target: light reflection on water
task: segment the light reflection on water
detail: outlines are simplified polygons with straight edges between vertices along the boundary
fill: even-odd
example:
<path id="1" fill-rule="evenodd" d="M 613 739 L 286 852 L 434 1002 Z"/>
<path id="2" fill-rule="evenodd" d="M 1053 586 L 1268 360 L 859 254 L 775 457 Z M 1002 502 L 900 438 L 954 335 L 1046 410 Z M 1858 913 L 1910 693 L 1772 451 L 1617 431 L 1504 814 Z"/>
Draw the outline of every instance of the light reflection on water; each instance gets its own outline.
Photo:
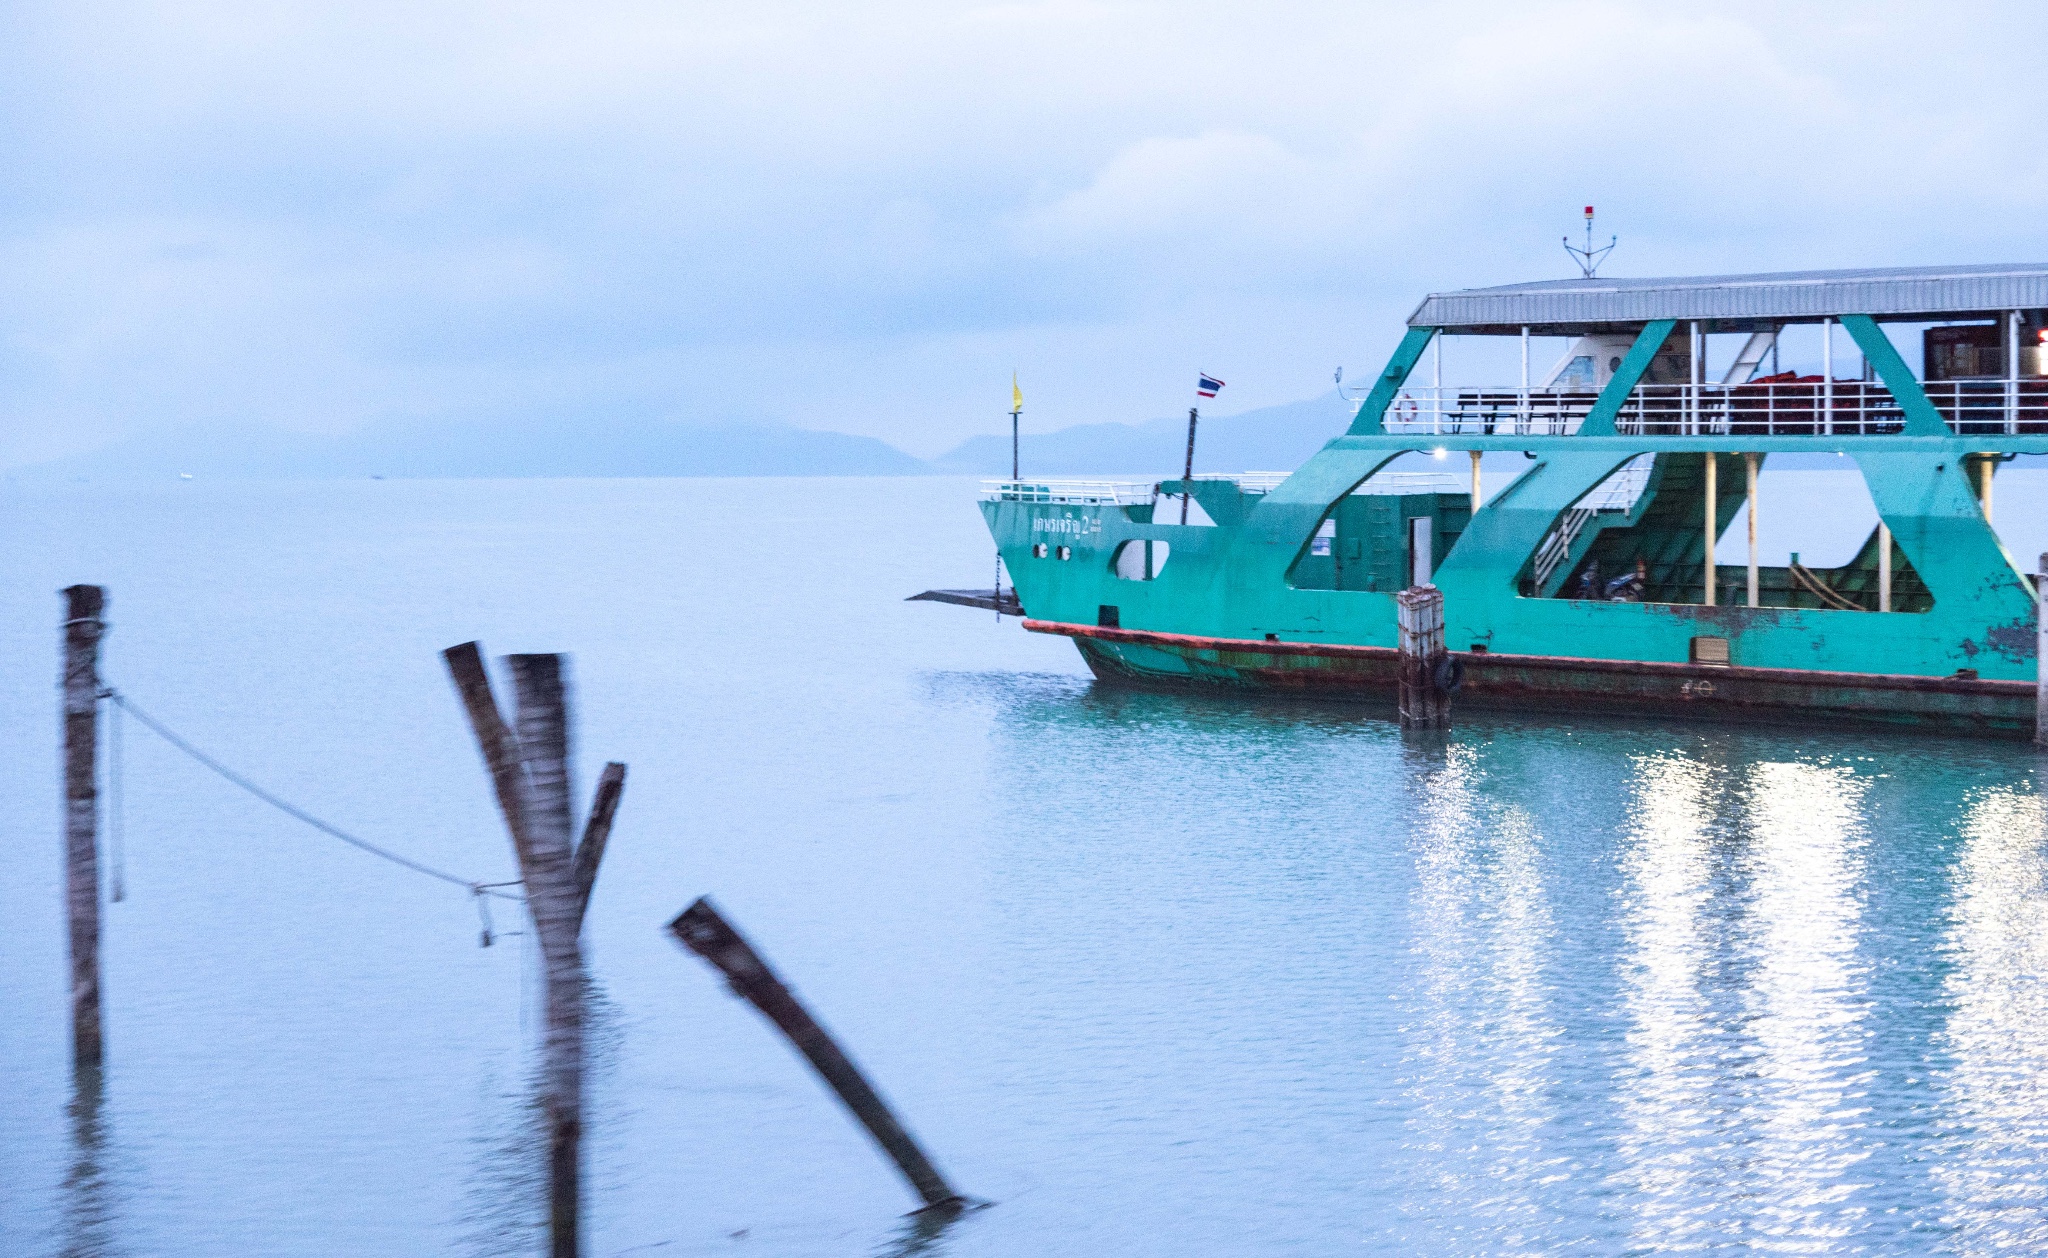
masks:
<path id="1" fill-rule="evenodd" d="M 1620 1007 L 1626 1019 L 1624 1062 L 1617 1076 L 1620 1124 L 1614 1187 L 1630 1204 L 1629 1240 L 1636 1245 L 1688 1244 L 1711 1232 L 1712 1222 L 1700 1217 L 1702 1180 L 1711 1174 L 1705 1162 L 1721 1115 L 1714 1093 L 1717 1034 L 1705 985 L 1712 980 L 1714 933 L 1709 918 L 1716 880 L 1717 801 L 1727 796 L 1727 775 L 1688 757 L 1660 754 L 1638 758 L 1629 783 L 1629 817 L 1619 857 L 1621 883 L 1613 900 L 1627 945 L 1618 960 Z"/>
<path id="2" fill-rule="evenodd" d="M 908 481 L 848 513 L 842 485 L 796 487 L 763 512 L 761 485 L 712 482 L 186 488 L 13 511 L 0 588 L 50 592 L 88 572 L 115 590 L 111 678 L 207 747 L 351 828 L 483 876 L 509 864 L 504 835 L 434 652 L 475 635 L 494 649 L 575 649 L 581 746 L 634 768 L 586 932 L 601 993 L 587 1125 L 595 1254 L 1472 1254 L 1749 1248 L 1783 1252 L 2043 1252 L 2048 1237 L 2048 858 L 2030 748 L 1913 738 L 1463 717 L 1444 739 L 1404 739 L 1376 709 L 1112 691 L 1084 679 L 1069 645 L 898 596 L 986 568 L 969 485 Z M 75 1104 L 65 1067 L 50 723 L 0 723 L 0 754 L 39 769 L 0 801 L 15 860 L 1 864 L 0 1040 L 0 1253 L 301 1255 L 531 1252 L 540 1206 L 519 946 L 477 950 L 473 907 L 291 830 L 150 744 L 130 744 L 130 898 L 109 913 L 110 1080 L 95 1104 Z M 932 1235 L 899 1217 L 912 1203 L 785 1046 L 666 938 L 660 925 L 699 892 L 716 894 L 847 1044 L 963 1188 L 1000 1203 Z M 14 712 L 49 711 L 54 599 L 0 602 L 0 695 Z M 763 580 L 792 554 L 816 559 L 800 580 Z M 215 573 L 257 573 L 228 595 Z"/>
<path id="3" fill-rule="evenodd" d="M 1938 1039 L 1948 1059 L 1937 1071 L 1937 1088 L 1949 1100 L 1935 1173 L 1946 1197 L 1944 1215 L 1966 1250 L 2015 1252 L 2048 1248 L 2048 1188 L 2040 1171 L 2048 1145 L 2048 995 L 2040 979 L 2048 970 L 2048 895 L 2044 895 L 2044 818 L 2041 798 L 2007 788 L 1979 793 L 1963 811 L 1960 843 L 1951 875 L 1950 922 L 1940 945 L 1951 966 L 1941 989 L 1949 1013 Z"/>
<path id="4" fill-rule="evenodd" d="M 1863 837 L 1860 810 L 1865 784 L 1845 768 L 1801 763 L 1762 763 L 1743 773 L 1744 820 L 1738 876 L 1743 882 L 1741 961 L 1747 972 L 1746 1031 L 1754 1046 L 1753 1083 L 1741 1116 L 1751 1134 L 1741 1184 L 1755 1211 L 1750 1228 L 1764 1249 L 1796 1237 L 1808 1246 L 1847 1237 L 1864 1208 L 1857 1165 L 1868 1155 L 1863 1092 L 1870 1082 L 1864 1058 L 1867 956 L 1859 954 Z"/>
<path id="5" fill-rule="evenodd" d="M 1545 1191 L 1563 1160 L 1543 1135 L 1556 1116 L 1548 1057 L 1561 1046 L 1544 973 L 1553 926 L 1546 899 L 1541 836 L 1525 808 L 1481 794 L 1484 757 L 1469 746 L 1451 746 L 1415 779 L 1417 884 L 1411 908 L 1414 945 L 1421 958 L 1421 1020 L 1411 1049 L 1419 1070 L 1409 1088 L 1411 1140 L 1444 1155 L 1433 1178 L 1432 1232 L 1463 1216 L 1487 1220 L 1489 1230 L 1513 1235 L 1534 1233 L 1543 1227 Z M 1477 1157 L 1460 1156 L 1477 1139 Z"/>

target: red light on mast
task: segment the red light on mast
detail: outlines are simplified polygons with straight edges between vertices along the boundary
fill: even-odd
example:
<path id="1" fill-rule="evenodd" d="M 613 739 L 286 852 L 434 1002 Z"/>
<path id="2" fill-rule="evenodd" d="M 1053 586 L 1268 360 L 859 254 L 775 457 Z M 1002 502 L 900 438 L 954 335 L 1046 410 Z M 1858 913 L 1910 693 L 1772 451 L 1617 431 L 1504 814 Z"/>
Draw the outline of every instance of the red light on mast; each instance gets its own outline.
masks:
<path id="1" fill-rule="evenodd" d="M 1584 208 L 1584 215 L 1586 219 L 1590 221 L 1594 218 L 1594 207 L 1589 205 Z"/>

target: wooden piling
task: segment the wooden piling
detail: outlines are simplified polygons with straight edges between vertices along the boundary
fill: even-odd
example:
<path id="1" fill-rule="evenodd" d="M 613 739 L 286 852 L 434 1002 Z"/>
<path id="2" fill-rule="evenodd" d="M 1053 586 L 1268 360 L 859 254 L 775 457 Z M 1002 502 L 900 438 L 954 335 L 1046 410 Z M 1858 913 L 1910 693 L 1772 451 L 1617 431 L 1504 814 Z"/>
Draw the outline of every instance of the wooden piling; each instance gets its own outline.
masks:
<path id="1" fill-rule="evenodd" d="M 1396 593 L 1400 666 L 1399 691 L 1399 721 L 1403 729 L 1443 729 L 1449 727 L 1450 695 L 1439 683 L 1440 671 L 1449 663 L 1444 642 L 1444 609 L 1442 593 L 1433 585 L 1421 585 Z"/>
<path id="2" fill-rule="evenodd" d="M 581 1102 L 586 991 L 579 941 L 582 910 L 575 873 L 569 771 L 569 733 L 563 656 L 532 654 L 507 656 L 515 691 L 515 730 L 526 781 L 527 859 L 522 875 L 546 975 L 544 1051 L 550 1154 L 550 1213 L 554 1258 L 576 1258 L 579 1239 Z"/>
<path id="3" fill-rule="evenodd" d="M 2048 747 L 2048 552 L 2040 556 L 2037 569 L 2036 593 L 2037 605 L 2037 726 L 2035 738 L 2036 745 Z"/>
<path id="4" fill-rule="evenodd" d="M 545 970 L 544 1099 L 549 1138 L 551 1254 L 556 1258 L 576 1258 L 580 1242 L 580 1146 L 586 986 L 578 936 L 625 778 L 625 765 L 608 764 L 584 831 L 588 851 L 572 848 L 569 727 L 564 656 L 520 655 L 506 657 L 514 681 L 516 730 L 507 727 L 499 711 L 476 643 L 466 643 L 443 652 L 487 765 L 519 861 L 526 899 Z"/>
<path id="5" fill-rule="evenodd" d="M 733 989 L 773 1022 L 809 1062 L 892 1161 L 929 1210 L 960 1210 L 971 1203 L 952 1188 L 860 1071 L 739 932 L 722 917 L 707 898 L 700 898 L 675 918 L 668 927 L 680 944 L 718 969 Z"/>
<path id="6" fill-rule="evenodd" d="M 101 1011 L 99 885 L 97 842 L 98 811 L 96 786 L 97 708 L 101 690 L 97 667 L 99 643 L 104 632 L 105 591 L 101 586 L 77 585 L 65 589 L 66 607 L 62 684 L 65 808 L 66 903 L 69 960 L 71 968 L 71 1013 L 74 1071 L 96 1072 L 103 1063 L 104 1045 Z"/>

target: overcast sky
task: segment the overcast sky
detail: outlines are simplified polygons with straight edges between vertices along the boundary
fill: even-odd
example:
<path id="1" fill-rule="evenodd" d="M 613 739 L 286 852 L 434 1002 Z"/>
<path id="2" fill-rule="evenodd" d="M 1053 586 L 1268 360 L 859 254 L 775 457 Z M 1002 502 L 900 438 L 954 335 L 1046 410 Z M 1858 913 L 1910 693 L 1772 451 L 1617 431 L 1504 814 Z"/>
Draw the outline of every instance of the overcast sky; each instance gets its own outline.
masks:
<path id="1" fill-rule="evenodd" d="M 1217 414 L 1319 394 L 1340 362 L 1361 376 L 1379 365 L 1423 292 L 1569 274 L 1558 240 L 1589 201 L 1621 241 L 1608 270 L 1637 275 L 2048 258 L 2047 4 L 1249 4 L 751 5 L 317 2 L 110 4 L 66 0 L 0 6 L 1 464 L 55 457 L 143 428 L 219 423 L 336 432 L 375 420 L 525 419 L 606 411 L 694 422 L 769 420 L 876 435 L 924 456 L 1005 424 L 1010 370 L 1022 373 L 1031 429 L 1166 415 L 1188 404 L 1198 369 L 1228 380 Z"/>

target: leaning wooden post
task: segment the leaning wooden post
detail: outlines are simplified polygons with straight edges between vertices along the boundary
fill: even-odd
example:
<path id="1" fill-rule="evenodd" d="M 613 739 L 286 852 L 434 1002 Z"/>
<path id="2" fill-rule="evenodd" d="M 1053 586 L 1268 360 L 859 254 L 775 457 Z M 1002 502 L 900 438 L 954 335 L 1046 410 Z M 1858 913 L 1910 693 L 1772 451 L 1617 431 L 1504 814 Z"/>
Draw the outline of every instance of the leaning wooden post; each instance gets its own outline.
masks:
<path id="1" fill-rule="evenodd" d="M 97 671 L 98 645 L 103 634 L 104 588 L 77 584 L 64 590 L 66 605 L 63 675 L 66 893 L 74 1070 L 95 1072 L 104 1061 L 98 950 L 100 937 L 96 783 L 97 711 L 101 688 Z"/>
<path id="2" fill-rule="evenodd" d="M 579 1247 L 581 1102 L 586 990 L 578 935 L 625 778 L 625 765 L 607 765 L 585 832 L 588 852 L 573 850 L 569 773 L 569 733 L 563 656 L 556 655 L 507 656 L 515 685 L 517 732 L 504 725 L 476 643 L 466 643 L 443 652 L 487 765 L 519 860 L 527 903 L 545 967 L 544 1099 L 549 1131 L 550 1215 L 553 1258 L 575 1258 Z"/>
<path id="3" fill-rule="evenodd" d="M 1399 721 L 1403 729 L 1443 729 L 1449 726 L 1449 693 L 1438 684 L 1439 674 L 1448 659 L 1444 643 L 1444 607 L 1442 593 L 1433 585 L 1420 585 L 1396 593 L 1400 662 L 1399 697 Z"/>
<path id="4" fill-rule="evenodd" d="M 575 850 L 573 866 L 578 899 L 577 918 L 579 929 L 589 901 L 623 790 L 626 774 L 626 764 L 609 761 L 601 774 L 582 838 Z"/>
<path id="5" fill-rule="evenodd" d="M 736 929 L 726 922 L 707 898 L 700 898 L 675 918 L 668 927 L 681 945 L 716 967 L 734 990 L 769 1018 L 802 1053 L 893 1162 L 923 1201 L 925 1209 L 960 1210 L 971 1203 L 950 1186 L 861 1072 Z"/>
<path id="6" fill-rule="evenodd" d="M 2048 747 L 2048 552 L 2040 555 L 2036 585 L 2037 605 L 2037 725 L 2035 739 L 2037 745 Z"/>

